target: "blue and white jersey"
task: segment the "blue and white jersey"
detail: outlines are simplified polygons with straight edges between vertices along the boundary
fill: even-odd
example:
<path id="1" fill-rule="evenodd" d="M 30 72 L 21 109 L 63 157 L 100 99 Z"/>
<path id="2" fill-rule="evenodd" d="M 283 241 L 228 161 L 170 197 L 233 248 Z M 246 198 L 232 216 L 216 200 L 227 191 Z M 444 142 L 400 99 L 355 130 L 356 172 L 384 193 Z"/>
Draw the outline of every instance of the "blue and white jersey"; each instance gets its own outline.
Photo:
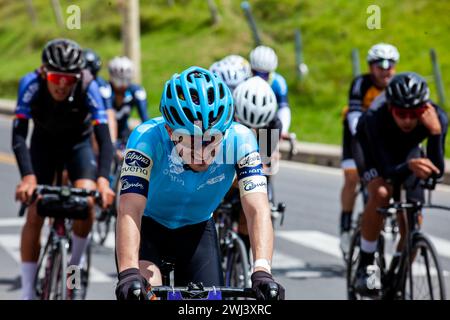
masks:
<path id="1" fill-rule="evenodd" d="M 283 76 L 275 72 L 274 72 L 270 74 L 269 81 L 268 81 L 270 85 L 276 96 L 279 109 L 283 108 L 284 107 L 289 107 L 288 100 L 288 89 L 286 81 Z"/>
<path id="2" fill-rule="evenodd" d="M 132 193 L 139 194 L 147 198 L 147 203 L 144 213 L 166 227 L 173 229 L 188 225 L 199 223 L 209 219 L 231 186 L 236 174 L 238 179 L 241 196 L 255 192 L 267 192 L 266 178 L 262 172 L 262 165 L 255 136 L 247 127 L 234 122 L 225 134 L 212 164 L 203 172 L 194 172 L 185 164 L 179 155 L 165 127 L 165 121 L 161 116 L 145 122 L 134 129 L 128 141 L 126 153 L 121 174 L 121 194 Z"/>
<path id="3" fill-rule="evenodd" d="M 103 78 L 99 76 L 98 75 L 95 79 L 98 85 L 100 93 L 104 102 L 104 104 L 106 109 L 110 109 L 113 107 L 111 98 L 112 96 L 112 88 L 109 82 L 108 82 Z"/>

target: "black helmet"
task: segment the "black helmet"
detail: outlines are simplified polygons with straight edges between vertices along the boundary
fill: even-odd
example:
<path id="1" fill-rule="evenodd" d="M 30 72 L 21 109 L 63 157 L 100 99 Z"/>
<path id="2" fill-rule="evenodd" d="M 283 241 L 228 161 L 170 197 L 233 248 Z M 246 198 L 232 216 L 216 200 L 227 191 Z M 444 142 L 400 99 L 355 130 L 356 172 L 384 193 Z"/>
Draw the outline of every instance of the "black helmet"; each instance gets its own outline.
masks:
<path id="1" fill-rule="evenodd" d="M 102 62 L 100 57 L 96 52 L 91 49 L 84 49 L 83 52 L 85 63 L 85 67 L 91 71 L 91 72 L 94 76 L 98 73 L 101 68 Z"/>
<path id="2" fill-rule="evenodd" d="M 416 73 L 412 72 L 406 72 L 404 73 L 399 73 L 392 78 L 386 89 L 386 98 L 389 103 L 397 107 L 408 109 L 421 107 L 425 103 L 429 101 L 429 88 L 424 78 Z"/>
<path id="3" fill-rule="evenodd" d="M 55 39 L 50 41 L 46 44 L 42 53 L 42 62 L 44 66 L 49 68 L 53 70 L 64 72 L 77 72 L 81 70 L 84 66 L 84 60 L 82 50 L 80 46 L 75 42 L 71 40 L 65 39 Z"/>

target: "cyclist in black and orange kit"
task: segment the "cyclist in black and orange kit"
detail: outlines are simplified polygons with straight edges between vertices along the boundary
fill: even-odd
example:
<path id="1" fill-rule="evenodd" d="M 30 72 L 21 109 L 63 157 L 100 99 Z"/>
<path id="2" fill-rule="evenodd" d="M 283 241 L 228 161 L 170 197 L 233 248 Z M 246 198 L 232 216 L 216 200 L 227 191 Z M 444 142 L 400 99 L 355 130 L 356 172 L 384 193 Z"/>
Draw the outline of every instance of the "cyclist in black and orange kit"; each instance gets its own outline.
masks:
<path id="1" fill-rule="evenodd" d="M 357 194 L 357 186 L 359 182 L 359 178 L 355 162 L 353 158 L 351 147 L 352 139 L 356 132 L 356 127 L 360 116 L 368 109 L 371 104 L 384 90 L 395 73 L 395 68 L 400 56 L 397 48 L 389 44 L 379 43 L 370 48 L 367 58 L 370 72 L 359 76 L 354 79 L 350 87 L 348 108 L 344 109 L 343 136 L 343 152 L 341 165 L 344 172 L 344 184 L 341 190 L 341 201 L 340 234 L 341 236 L 340 247 L 345 256 L 348 252 L 350 241 L 350 234 L 352 215 Z"/>

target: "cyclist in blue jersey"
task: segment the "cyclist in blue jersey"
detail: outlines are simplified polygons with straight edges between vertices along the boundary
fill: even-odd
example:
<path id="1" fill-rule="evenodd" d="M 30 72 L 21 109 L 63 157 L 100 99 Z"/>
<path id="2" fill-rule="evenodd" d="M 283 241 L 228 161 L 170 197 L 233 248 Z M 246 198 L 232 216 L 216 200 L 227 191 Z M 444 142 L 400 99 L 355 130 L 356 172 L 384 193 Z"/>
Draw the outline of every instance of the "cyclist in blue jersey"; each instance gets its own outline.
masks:
<path id="1" fill-rule="evenodd" d="M 111 99 L 112 91 L 110 84 L 103 78 L 97 73 L 101 70 L 102 63 L 101 58 L 96 52 L 91 49 L 84 49 L 83 51 L 85 62 L 85 68 L 89 70 L 93 76 L 98 85 L 100 93 L 102 97 L 105 106 L 108 119 L 108 123 L 112 142 L 115 143 L 117 136 L 117 125 L 115 117 L 115 113 L 112 107 L 112 103 Z"/>
<path id="2" fill-rule="evenodd" d="M 152 285 L 161 285 L 160 267 L 164 261 L 175 262 L 175 285 L 186 285 L 190 282 L 203 282 L 204 286 L 223 285 L 223 274 L 221 269 L 219 248 L 212 214 L 230 187 L 236 174 L 238 180 L 243 208 L 247 218 L 255 263 L 252 277 L 252 286 L 260 300 L 270 297 L 270 288 L 277 285 L 280 299 L 284 298 L 284 288 L 275 282 L 271 274 L 271 263 L 273 247 L 273 233 L 266 187 L 266 179 L 262 173 L 262 164 L 255 138 L 249 129 L 233 121 L 234 108 L 231 92 L 221 79 L 207 70 L 192 66 L 180 74 L 175 74 L 165 84 L 160 104 L 161 117 L 152 119 L 136 127 L 129 138 L 121 175 L 121 192 L 117 225 L 117 260 L 119 273 L 116 294 L 118 299 L 139 299 L 145 292 L 148 282 Z"/>
<path id="3" fill-rule="evenodd" d="M 115 113 L 117 124 L 117 144 L 125 144 L 131 132 L 128 123 L 129 118 L 133 107 L 137 107 L 141 121 L 144 122 L 148 120 L 147 109 L 147 95 L 145 89 L 139 85 L 132 82 L 133 74 L 134 70 L 132 61 L 127 57 L 123 56 L 124 57 L 115 57 L 108 64 L 110 92 L 109 102 L 107 103 L 107 107 L 112 107 Z"/>
<path id="4" fill-rule="evenodd" d="M 20 81 L 12 137 L 12 144 L 22 179 L 16 190 L 16 200 L 29 204 L 37 184 L 51 185 L 54 181 L 55 174 L 59 167 L 66 167 L 73 187 L 99 190 L 102 195 L 104 208 L 112 203 L 115 194 L 109 187 L 109 173 L 112 157 L 112 148 L 104 105 L 97 85 L 89 71 L 83 69 L 84 61 L 81 48 L 77 43 L 66 39 L 56 39 L 47 43 L 42 54 L 42 67 L 24 76 Z M 22 230 L 21 241 L 21 275 L 23 299 L 33 299 L 35 292 L 34 285 L 40 248 L 40 233 L 44 220 L 39 214 L 36 203 L 30 203 L 25 225 Z M 89 201 L 89 219 L 79 220 L 73 222 L 72 251 L 70 265 L 79 265 L 88 241 L 87 237 L 91 229 L 94 218 L 93 201 Z M 93 131 L 99 146 L 98 166 L 93 153 L 90 140 Z M 26 143 L 30 118 L 34 125 L 29 149 Z"/>
<path id="5" fill-rule="evenodd" d="M 277 114 L 282 124 L 282 137 L 289 139 L 289 129 L 291 121 L 291 112 L 288 100 L 288 89 L 286 81 L 283 76 L 275 72 L 278 65 L 278 58 L 274 50 L 269 47 L 261 45 L 252 50 L 250 54 L 250 62 L 253 74 L 253 75 L 258 76 L 269 82 L 276 96 L 278 104 L 278 109 Z"/>

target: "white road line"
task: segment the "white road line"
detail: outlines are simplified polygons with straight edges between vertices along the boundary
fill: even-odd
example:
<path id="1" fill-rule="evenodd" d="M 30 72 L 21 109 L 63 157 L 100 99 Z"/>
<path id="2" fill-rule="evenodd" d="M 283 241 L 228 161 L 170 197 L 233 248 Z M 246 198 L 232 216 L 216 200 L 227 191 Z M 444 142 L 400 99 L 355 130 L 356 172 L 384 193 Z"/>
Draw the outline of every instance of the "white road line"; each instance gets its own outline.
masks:
<path id="1" fill-rule="evenodd" d="M 2 218 L 4 219 L 0 219 L 0 227 L 22 227 L 25 222 L 25 218 Z"/>
<path id="2" fill-rule="evenodd" d="M 292 256 L 283 253 L 278 250 L 274 250 L 274 253 L 272 259 L 272 269 L 280 270 L 289 269 L 304 268 L 306 267 L 306 263 L 302 260 Z"/>
<path id="3" fill-rule="evenodd" d="M 339 248 L 339 238 L 319 231 L 309 230 L 295 230 L 293 231 L 278 231 L 276 235 L 287 240 L 301 245 L 308 248 L 316 250 L 342 259 L 342 254 Z M 430 237 L 437 250 L 439 256 L 450 257 L 450 241 L 445 240 L 437 237 Z M 425 274 L 424 267 L 420 264 L 414 264 L 414 273 L 424 276 Z M 387 253 L 386 258 L 388 263 L 392 260 L 392 255 Z M 443 270 L 443 273 L 446 277 L 450 275 L 450 271 Z M 432 269 L 430 273 L 435 274 L 436 270 Z"/>
<path id="4" fill-rule="evenodd" d="M 0 237 L 0 246 L 13 258 L 15 262 L 19 265 L 21 261 L 20 256 L 20 234 L 2 234 Z M 111 277 L 93 266 L 91 266 L 90 271 L 90 282 L 101 283 L 112 283 L 114 277 Z M 19 272 L 19 268 L 17 268 L 16 272 Z"/>
<path id="5" fill-rule="evenodd" d="M 290 241 L 312 249 L 331 255 L 340 259 L 342 258 L 342 254 L 339 248 L 339 240 L 337 237 L 318 231 L 308 230 L 282 231 L 280 230 L 276 232 L 276 236 L 283 238 Z"/>
<path id="6" fill-rule="evenodd" d="M 450 241 L 437 237 L 433 236 L 429 236 L 439 255 L 448 258 L 450 258 Z"/>
<path id="7" fill-rule="evenodd" d="M 304 163 L 295 162 L 284 160 L 280 160 L 280 167 L 283 168 L 287 168 L 305 171 L 314 172 L 325 174 L 339 175 L 340 177 L 342 174 L 342 170 L 338 168 L 329 167 L 310 164 Z"/>

